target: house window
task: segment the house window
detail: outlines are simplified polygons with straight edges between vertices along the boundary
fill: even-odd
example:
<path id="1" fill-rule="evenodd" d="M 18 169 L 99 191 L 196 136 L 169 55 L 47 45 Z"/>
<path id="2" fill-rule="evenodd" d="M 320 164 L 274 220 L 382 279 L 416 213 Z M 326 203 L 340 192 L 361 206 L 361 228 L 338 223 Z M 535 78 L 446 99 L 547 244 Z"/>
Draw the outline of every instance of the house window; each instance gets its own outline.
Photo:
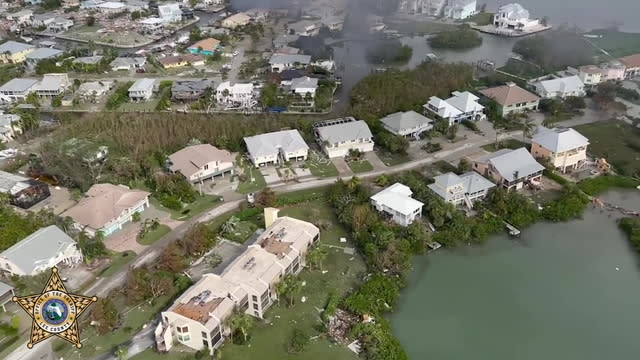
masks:
<path id="1" fill-rule="evenodd" d="M 257 311 L 259 308 L 258 304 L 257 303 L 253 303 L 253 309 Z"/>
<path id="2" fill-rule="evenodd" d="M 252 298 L 253 302 L 258 302 L 258 299 L 256 295 L 252 295 Z"/>
<path id="3" fill-rule="evenodd" d="M 185 326 L 181 327 L 177 327 L 177 332 L 180 333 L 188 333 L 189 331 L 189 330 L 188 326 Z"/>
<path id="4" fill-rule="evenodd" d="M 187 335 L 180 335 L 180 333 L 177 337 L 180 342 L 186 342 L 190 341 L 190 335 L 186 334 Z"/>
<path id="5" fill-rule="evenodd" d="M 208 348 L 209 346 L 209 345 L 206 339 L 203 339 L 202 341 L 204 346 Z"/>
<path id="6" fill-rule="evenodd" d="M 208 170 L 209 166 L 207 163 L 205 166 L 204 164 L 204 170 Z"/>
<path id="7" fill-rule="evenodd" d="M 208 337 L 207 333 L 203 331 L 204 332 L 201 332 L 203 338 L 206 339 Z"/>

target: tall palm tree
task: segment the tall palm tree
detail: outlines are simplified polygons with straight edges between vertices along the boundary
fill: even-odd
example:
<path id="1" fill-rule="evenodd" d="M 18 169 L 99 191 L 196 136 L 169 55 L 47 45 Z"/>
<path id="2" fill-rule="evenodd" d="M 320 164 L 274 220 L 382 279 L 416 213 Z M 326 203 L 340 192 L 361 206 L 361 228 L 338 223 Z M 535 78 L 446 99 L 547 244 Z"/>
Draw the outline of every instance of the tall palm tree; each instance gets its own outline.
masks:
<path id="1" fill-rule="evenodd" d="M 533 131 L 535 128 L 535 123 L 529 117 L 525 117 L 522 122 L 523 140 L 523 142 L 525 142 L 527 137 L 529 137 L 532 135 Z"/>
<path id="2" fill-rule="evenodd" d="M 357 188 L 361 183 L 361 181 L 359 177 L 355 176 L 353 176 L 348 183 L 347 186 L 350 190 L 353 190 Z"/>
<path id="3" fill-rule="evenodd" d="M 246 342 L 249 331 L 253 325 L 253 319 L 247 314 L 243 312 L 236 312 L 230 317 L 229 324 L 233 332 L 240 331 L 243 337 L 244 342 Z"/>
<path id="4" fill-rule="evenodd" d="M 229 233 L 235 230 L 239 222 L 238 218 L 234 216 L 233 216 L 227 220 L 222 226 L 222 229 L 224 233 Z"/>

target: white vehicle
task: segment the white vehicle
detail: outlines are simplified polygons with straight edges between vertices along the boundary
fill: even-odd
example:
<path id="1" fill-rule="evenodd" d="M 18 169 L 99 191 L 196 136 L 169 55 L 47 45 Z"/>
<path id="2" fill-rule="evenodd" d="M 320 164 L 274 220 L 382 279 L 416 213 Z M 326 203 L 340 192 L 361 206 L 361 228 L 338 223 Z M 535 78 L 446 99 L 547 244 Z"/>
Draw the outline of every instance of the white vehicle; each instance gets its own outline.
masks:
<path id="1" fill-rule="evenodd" d="M 236 49 L 232 54 L 233 58 L 234 57 L 239 55 L 239 53 Z"/>

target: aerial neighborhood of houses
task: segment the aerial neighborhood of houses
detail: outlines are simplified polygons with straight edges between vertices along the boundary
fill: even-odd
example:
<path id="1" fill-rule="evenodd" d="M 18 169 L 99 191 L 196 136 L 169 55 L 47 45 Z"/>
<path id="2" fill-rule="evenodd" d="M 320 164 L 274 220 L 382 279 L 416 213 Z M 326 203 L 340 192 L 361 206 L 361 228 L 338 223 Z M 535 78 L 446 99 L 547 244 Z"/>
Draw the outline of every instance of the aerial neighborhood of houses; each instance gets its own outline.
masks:
<path id="1" fill-rule="evenodd" d="M 291 338 L 276 345 L 284 352 L 306 358 L 299 348 L 336 339 L 331 347 L 343 346 L 369 360 L 375 336 L 353 335 L 350 326 L 361 323 L 365 333 L 388 326 L 378 316 L 392 308 L 387 299 L 369 307 L 355 283 L 403 278 L 394 261 L 409 247 L 427 251 L 450 245 L 440 240 L 447 234 L 454 215 L 483 222 L 479 215 L 495 218 L 512 233 L 520 232 L 486 205 L 496 196 L 523 198 L 542 212 L 542 194 L 559 195 L 568 185 L 617 171 L 595 148 L 605 146 L 583 127 L 610 118 L 638 129 L 640 116 L 621 115 L 619 93 L 636 91 L 635 107 L 640 110 L 640 55 L 595 56 L 575 66 L 562 65 L 553 70 L 535 65 L 535 75 L 524 77 L 494 68 L 482 68 L 481 62 L 453 64 L 433 54 L 420 54 L 419 65 L 358 63 L 361 53 L 343 33 L 352 29 L 367 42 L 399 43 L 403 35 L 389 24 L 410 19 L 505 37 L 526 37 L 551 28 L 546 19 L 536 19 L 518 3 L 500 4 L 491 15 L 474 0 L 400 0 L 394 17 L 381 17 L 364 12 L 357 17 L 339 0 L 292 1 L 290 8 L 277 8 L 278 1 L 172 0 L 28 0 L 0 3 L 0 303 L 0 328 L 17 306 L 10 300 L 28 290 L 24 280 L 39 281 L 56 266 L 66 287 L 100 298 L 97 309 L 119 313 L 114 319 L 92 313 L 86 322 L 89 346 L 71 349 L 53 344 L 51 352 L 61 359 L 135 358 L 156 351 L 169 358 L 217 359 L 224 342 L 233 342 L 232 351 L 250 343 L 258 359 L 267 347 L 247 335 L 253 323 L 272 336 L 296 328 Z M 599 89 L 618 88 L 610 94 L 613 109 L 597 107 Z M 297 303 L 304 309 L 304 322 L 287 309 Z M 10 354 L 7 338 L 0 337 L 0 357 Z M 328 300 L 306 296 L 321 288 Z M 299 334 L 297 329 L 314 323 L 313 332 Z M 418 244 L 405 240 L 423 234 L 426 240 Z M 579 111 L 565 111 L 569 104 L 583 104 Z M 230 352 L 230 359 L 249 359 L 239 352 Z M 344 302 L 344 294 L 356 294 L 356 301 Z M 431 213 L 440 210 L 442 221 L 434 221 Z M 439 82 L 440 70 L 453 78 Z M 415 69 L 429 74 L 412 77 Z M 485 26 L 474 23 L 484 16 Z"/>

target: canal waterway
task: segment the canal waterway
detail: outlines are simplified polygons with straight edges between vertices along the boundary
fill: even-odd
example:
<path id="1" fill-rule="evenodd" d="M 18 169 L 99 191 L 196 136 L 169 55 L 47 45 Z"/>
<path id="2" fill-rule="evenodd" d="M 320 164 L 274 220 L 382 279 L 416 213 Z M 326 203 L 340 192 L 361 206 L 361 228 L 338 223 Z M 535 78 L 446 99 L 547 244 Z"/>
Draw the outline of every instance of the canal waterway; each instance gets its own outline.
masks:
<path id="1" fill-rule="evenodd" d="M 394 332 L 412 359 L 448 360 L 461 359 L 493 360 L 498 359 L 536 360 L 543 359 L 586 360 L 619 359 L 636 359 L 640 351 L 637 335 L 640 331 L 638 308 L 640 296 L 640 257 L 630 247 L 623 233 L 618 229 L 615 221 L 619 214 L 591 208 L 581 220 L 557 224 L 541 223 L 524 230 L 520 239 L 514 240 L 504 236 L 495 236 L 486 245 L 456 250 L 440 250 L 428 256 L 417 258 L 397 310 L 390 318 Z M 640 209 L 640 191 L 609 192 L 603 199 L 628 208 Z"/>

